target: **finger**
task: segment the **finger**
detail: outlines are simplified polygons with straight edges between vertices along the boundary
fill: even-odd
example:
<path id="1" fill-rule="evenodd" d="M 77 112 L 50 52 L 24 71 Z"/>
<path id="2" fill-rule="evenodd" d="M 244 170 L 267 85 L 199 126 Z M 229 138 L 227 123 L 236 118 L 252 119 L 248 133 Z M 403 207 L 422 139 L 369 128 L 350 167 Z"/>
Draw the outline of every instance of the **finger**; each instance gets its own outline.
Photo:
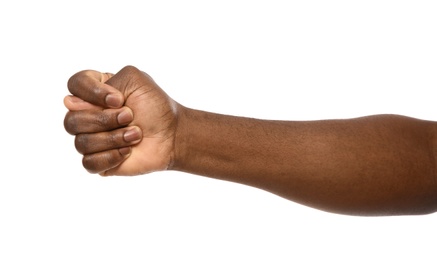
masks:
<path id="1" fill-rule="evenodd" d="M 91 134 L 80 134 L 76 136 L 75 141 L 75 146 L 78 152 L 82 154 L 91 154 L 99 152 L 121 148 L 128 146 L 134 145 L 141 141 L 142 137 L 142 133 L 139 127 L 134 126 L 132 127 L 128 127 L 107 132 L 103 132 Z"/>
<path id="2" fill-rule="evenodd" d="M 130 155 L 131 151 L 131 147 L 123 147 L 125 148 L 115 149 L 111 150 L 92 154 L 84 155 L 82 162 L 84 167 L 87 171 L 91 173 L 95 173 L 104 172 L 118 166 Z"/>
<path id="3" fill-rule="evenodd" d="M 110 79 L 110 78 L 114 76 L 114 74 L 110 73 L 101 73 L 100 82 L 104 83 Z"/>
<path id="4" fill-rule="evenodd" d="M 71 111 L 86 110 L 92 109 L 96 109 L 101 108 L 97 106 L 83 100 L 75 96 L 69 95 L 64 98 L 64 104 L 67 109 Z"/>
<path id="5" fill-rule="evenodd" d="M 85 70 L 87 71 L 82 71 L 75 74 L 68 80 L 68 88 L 71 94 L 80 98 L 83 100 L 95 105 L 107 108 L 118 108 L 122 106 L 124 102 L 124 97 L 122 93 L 115 88 L 105 83 L 107 81 L 113 76 L 113 74 L 107 73 L 101 73 L 97 71 L 89 70 Z"/>
<path id="6" fill-rule="evenodd" d="M 70 111 L 66 114 L 64 121 L 64 126 L 66 131 L 71 134 L 74 135 L 85 133 L 91 133 L 104 132 L 116 129 L 127 125 L 132 122 L 133 118 L 133 113 L 131 109 L 127 107 L 124 107 L 120 109 L 94 109 L 90 110 Z"/>

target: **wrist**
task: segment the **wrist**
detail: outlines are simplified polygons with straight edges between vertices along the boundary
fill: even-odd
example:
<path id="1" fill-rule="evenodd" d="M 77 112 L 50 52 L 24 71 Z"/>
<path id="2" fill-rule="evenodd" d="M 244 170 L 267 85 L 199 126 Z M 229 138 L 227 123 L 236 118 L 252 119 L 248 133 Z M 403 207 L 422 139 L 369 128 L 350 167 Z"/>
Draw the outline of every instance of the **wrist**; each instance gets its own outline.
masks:
<path id="1" fill-rule="evenodd" d="M 174 132 L 173 142 L 173 146 L 170 163 L 167 170 L 182 170 L 181 167 L 183 164 L 185 153 L 186 142 L 188 138 L 187 134 L 187 128 L 189 128 L 190 124 L 188 121 L 190 121 L 190 117 L 191 109 L 185 107 L 177 103 L 176 116 L 176 122 Z"/>

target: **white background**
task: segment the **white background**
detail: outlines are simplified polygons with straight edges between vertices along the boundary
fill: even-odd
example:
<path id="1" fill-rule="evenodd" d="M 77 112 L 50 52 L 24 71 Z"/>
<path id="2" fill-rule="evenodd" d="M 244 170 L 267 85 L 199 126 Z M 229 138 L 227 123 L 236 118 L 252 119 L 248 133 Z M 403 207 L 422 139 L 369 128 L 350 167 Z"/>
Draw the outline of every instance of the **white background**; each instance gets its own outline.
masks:
<path id="1" fill-rule="evenodd" d="M 0 176 L 0 259 L 436 259 L 437 215 L 371 218 L 343 216 L 323 212 L 299 205 L 258 189 L 178 172 L 162 172 L 131 178 L 104 178 L 89 174 L 82 168 L 81 157 L 74 149 L 73 138 L 64 131 L 63 118 L 66 111 L 61 100 L 67 94 L 66 81 L 75 72 L 86 69 L 114 72 L 129 64 L 148 72 L 169 95 L 186 106 L 213 112 L 268 119 L 301 120 L 344 118 L 383 113 L 394 113 L 430 120 L 437 120 L 435 89 L 437 85 L 437 5 L 435 1 L 159 1 L 1 1 L 0 6 L 1 161 Z"/>

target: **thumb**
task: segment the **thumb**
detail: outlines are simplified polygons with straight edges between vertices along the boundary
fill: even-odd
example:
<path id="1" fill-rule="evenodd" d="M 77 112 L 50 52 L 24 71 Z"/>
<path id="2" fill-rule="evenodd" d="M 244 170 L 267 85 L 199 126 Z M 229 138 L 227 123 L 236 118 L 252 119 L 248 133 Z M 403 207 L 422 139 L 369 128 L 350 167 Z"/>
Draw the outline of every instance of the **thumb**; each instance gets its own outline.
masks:
<path id="1" fill-rule="evenodd" d="M 68 110 L 73 111 L 83 110 L 94 109 L 101 109 L 101 107 L 94 105 L 79 98 L 75 96 L 69 95 L 64 98 L 64 105 Z"/>

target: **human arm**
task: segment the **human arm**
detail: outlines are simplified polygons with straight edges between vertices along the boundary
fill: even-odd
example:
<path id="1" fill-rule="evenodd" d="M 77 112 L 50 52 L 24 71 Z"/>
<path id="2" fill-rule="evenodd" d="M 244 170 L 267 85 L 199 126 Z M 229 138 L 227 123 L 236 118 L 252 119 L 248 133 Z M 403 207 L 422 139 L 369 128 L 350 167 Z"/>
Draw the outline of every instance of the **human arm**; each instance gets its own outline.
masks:
<path id="1" fill-rule="evenodd" d="M 437 209 L 437 192 L 435 172 L 435 138 L 436 126 L 434 122 L 393 115 L 379 115 L 353 119 L 313 121 L 270 121 L 216 114 L 187 108 L 170 99 L 151 79 L 132 67 L 124 68 L 106 83 L 120 90 L 126 100 L 124 105 L 133 111 L 134 119 L 128 126 L 117 125 L 114 120 L 102 120 L 94 130 L 83 131 L 80 127 L 72 131 L 73 125 L 87 125 L 99 119 L 99 110 L 70 111 L 66 118 L 66 130 L 78 137 L 87 135 L 86 141 L 79 141 L 79 148 L 84 154 L 85 168 L 103 175 L 133 175 L 160 170 L 176 170 L 244 184 L 259 188 L 308 206 L 331 212 L 356 215 L 382 215 L 421 214 L 433 212 Z M 117 140 L 122 139 L 122 134 L 115 135 L 110 131 L 123 131 L 127 127 L 138 127 L 143 134 L 142 139 L 133 144 Z M 77 96 L 84 89 L 90 89 L 90 85 L 77 83 L 69 89 Z M 113 152 L 124 147 L 132 147 L 131 153 L 121 156 Z M 95 153 L 84 153 L 96 145 L 102 147 Z"/>
<path id="2" fill-rule="evenodd" d="M 188 109 L 184 109 L 179 121 L 176 142 L 176 156 L 172 169 L 245 184 L 263 189 L 304 205 L 332 212 L 356 215 L 380 215 L 419 214 L 435 212 L 437 205 L 435 174 L 435 123 L 394 115 L 378 115 L 353 119 L 313 121 L 270 121 L 221 115 Z"/>

